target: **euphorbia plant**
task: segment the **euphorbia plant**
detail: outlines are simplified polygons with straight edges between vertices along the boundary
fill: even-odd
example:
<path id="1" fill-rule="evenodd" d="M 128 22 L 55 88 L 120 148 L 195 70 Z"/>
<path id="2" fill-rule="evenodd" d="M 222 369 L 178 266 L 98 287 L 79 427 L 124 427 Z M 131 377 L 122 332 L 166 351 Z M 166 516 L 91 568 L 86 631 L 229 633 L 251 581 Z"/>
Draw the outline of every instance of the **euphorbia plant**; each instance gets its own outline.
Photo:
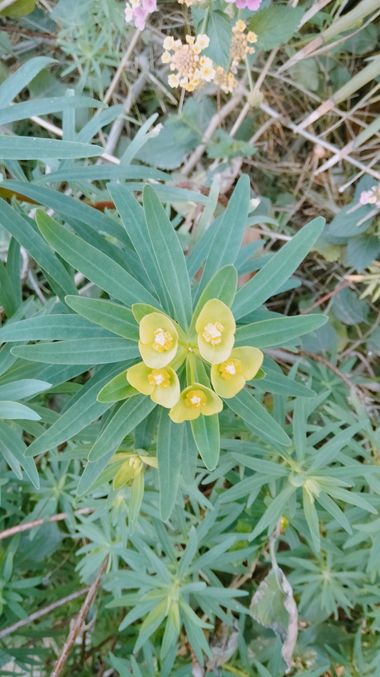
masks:
<path id="1" fill-rule="evenodd" d="M 127 188 L 119 184 L 110 185 L 109 191 L 124 224 L 89 209 L 79 208 L 74 200 L 69 213 L 64 202 L 66 224 L 62 225 L 40 210 L 37 215 L 37 225 L 44 239 L 35 232 L 34 237 L 41 240 L 41 249 L 48 243 L 63 260 L 93 283 L 90 297 L 72 293 L 74 285 L 65 279 L 53 281 L 61 301 L 51 315 L 43 315 L 9 325 L 0 334 L 4 340 L 19 341 L 25 336 L 42 341 L 33 345 L 18 345 L 12 349 L 15 355 L 32 361 L 71 365 L 68 378 L 91 368 L 90 377 L 57 420 L 30 445 L 27 453 L 35 455 L 53 448 L 78 434 L 98 417 L 103 417 L 99 435 L 92 443 L 86 468 L 79 485 L 79 491 L 84 492 L 96 481 L 129 437 L 144 425 L 150 432 L 150 453 L 154 453 L 156 443 L 160 487 L 166 486 L 160 507 L 164 518 L 168 516 L 175 502 L 177 482 L 181 469 L 183 449 L 195 446 L 209 470 L 217 466 L 220 446 L 220 417 L 225 407 L 270 444 L 286 447 L 291 443 L 278 418 L 274 418 L 255 393 L 254 377 L 260 377 L 260 391 L 276 392 L 276 388 L 284 388 L 284 376 L 275 371 L 266 357 L 264 363 L 262 349 L 290 343 L 300 336 L 319 327 L 325 320 L 321 314 L 286 318 L 261 308 L 268 298 L 282 289 L 322 232 L 324 220 L 317 218 L 270 258 L 248 282 L 239 286 L 240 260 L 248 258 L 243 243 L 244 233 L 250 222 L 249 178 L 243 176 L 239 181 L 227 207 L 194 243 L 185 256 L 179 237 L 152 187 L 145 187 L 142 208 Z M 92 211 L 100 232 L 83 228 L 81 218 L 92 226 Z M 153 416 L 153 410 L 158 406 L 162 414 Z M 141 448 L 140 440 L 135 441 L 135 448 Z"/>

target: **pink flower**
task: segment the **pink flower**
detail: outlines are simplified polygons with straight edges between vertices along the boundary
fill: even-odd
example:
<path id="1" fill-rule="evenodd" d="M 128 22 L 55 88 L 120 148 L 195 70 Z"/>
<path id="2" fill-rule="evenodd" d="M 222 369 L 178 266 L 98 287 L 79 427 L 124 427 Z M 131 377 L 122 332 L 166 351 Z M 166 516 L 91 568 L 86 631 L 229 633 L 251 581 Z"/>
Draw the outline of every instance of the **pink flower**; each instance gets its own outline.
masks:
<path id="1" fill-rule="evenodd" d="M 127 23 L 131 23 L 140 30 L 144 30 L 146 21 L 150 14 L 157 10 L 157 4 L 156 0 L 127 0 L 125 10 L 125 19 Z"/>
<path id="2" fill-rule="evenodd" d="M 362 191 L 360 195 L 359 201 L 361 205 L 366 205 L 370 204 L 374 205 L 378 208 L 380 208 L 380 184 L 377 186 L 373 186 L 370 190 L 366 191 Z"/>
<path id="3" fill-rule="evenodd" d="M 242 9 L 248 9 L 251 11 L 255 11 L 259 9 L 262 0 L 226 0 L 226 2 L 235 4 L 237 8 Z"/>

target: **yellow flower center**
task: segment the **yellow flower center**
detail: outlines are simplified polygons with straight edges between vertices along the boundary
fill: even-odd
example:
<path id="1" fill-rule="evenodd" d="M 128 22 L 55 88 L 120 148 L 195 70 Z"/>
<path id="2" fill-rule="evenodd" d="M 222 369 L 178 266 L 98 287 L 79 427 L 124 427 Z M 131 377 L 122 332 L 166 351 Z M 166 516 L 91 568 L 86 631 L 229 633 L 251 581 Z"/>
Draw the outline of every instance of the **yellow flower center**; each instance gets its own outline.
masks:
<path id="1" fill-rule="evenodd" d="M 209 323 L 204 327 L 202 334 L 204 340 L 212 345 L 219 345 L 222 340 L 222 335 L 224 328 L 223 324 L 219 322 Z"/>
<path id="2" fill-rule="evenodd" d="M 156 369 L 158 370 L 153 369 L 148 375 L 148 381 L 150 385 L 159 386 L 157 387 L 165 388 L 170 385 L 170 375 L 168 371 L 164 369 Z"/>
<path id="3" fill-rule="evenodd" d="M 154 331 L 154 338 L 152 346 L 157 352 L 165 352 L 171 349 L 173 346 L 174 341 L 171 333 L 161 328 L 159 328 Z"/>
<path id="4" fill-rule="evenodd" d="M 185 404 L 192 408 L 200 408 L 207 403 L 207 398 L 205 394 L 202 390 L 197 389 L 193 389 L 188 392 L 185 397 Z"/>
<path id="5" fill-rule="evenodd" d="M 240 360 L 231 358 L 219 365 L 218 369 L 220 376 L 224 379 L 229 380 L 238 374 L 240 374 L 242 370 L 241 368 L 241 364 Z"/>

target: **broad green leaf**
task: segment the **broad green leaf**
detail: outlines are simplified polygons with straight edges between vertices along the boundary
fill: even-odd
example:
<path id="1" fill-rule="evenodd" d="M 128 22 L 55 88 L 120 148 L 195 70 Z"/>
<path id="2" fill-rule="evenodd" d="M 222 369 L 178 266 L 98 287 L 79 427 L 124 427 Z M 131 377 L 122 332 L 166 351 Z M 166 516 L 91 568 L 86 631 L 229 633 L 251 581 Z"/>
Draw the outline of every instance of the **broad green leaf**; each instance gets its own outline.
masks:
<path id="1" fill-rule="evenodd" d="M 261 348 L 265 348 L 283 345 L 307 333 L 314 331 L 325 324 L 329 320 L 327 316 L 320 314 L 313 314 L 311 315 L 282 317 L 259 321 L 251 324 L 243 325 L 239 326 L 236 333 L 236 345 L 249 345 Z"/>
<path id="2" fill-rule="evenodd" d="M 135 389 L 130 386 L 126 378 L 126 370 L 124 369 L 121 373 L 117 375 L 102 387 L 97 396 L 97 401 L 105 403 L 113 403 L 130 397 L 136 393 Z"/>
<path id="3" fill-rule="evenodd" d="M 111 451 L 115 452 L 123 441 L 124 437 L 130 433 L 152 410 L 156 405 L 147 397 L 140 395 L 136 395 L 125 402 L 119 407 L 114 415 L 109 421 L 107 425 L 91 449 L 89 455 L 89 461 L 94 462 L 100 459 Z"/>
<path id="4" fill-rule="evenodd" d="M 273 630 L 279 638 L 282 644 L 281 654 L 289 671 L 292 667 L 292 658 L 296 643 L 298 631 L 298 613 L 291 585 L 282 570 L 278 566 L 276 562 L 272 560 L 272 568 L 268 575 L 262 580 L 251 601 L 250 608 L 250 612 L 253 618 L 259 623 L 265 627 Z M 260 671 L 260 675 L 264 676 L 266 673 Z"/>
<path id="5" fill-rule="evenodd" d="M 185 257 L 177 235 L 170 221 L 159 200 L 151 187 L 147 186 L 144 191 L 144 206 L 145 216 L 153 253 L 157 263 L 162 281 L 169 298 L 174 317 L 185 330 L 190 322 L 192 311 L 192 304 L 190 282 L 187 272 Z"/>
<path id="6" fill-rule="evenodd" d="M 130 238 L 148 277 L 152 283 L 164 308 L 170 308 L 169 295 L 161 275 L 150 237 L 144 211 L 133 196 L 127 190 L 124 186 L 114 184 L 108 188 L 111 196 L 118 210 L 127 233 Z"/>
<path id="7" fill-rule="evenodd" d="M 48 246 L 44 240 L 31 224 L 28 219 L 22 216 L 2 199 L 0 199 L 0 224 L 28 251 L 30 255 L 57 284 L 67 294 L 76 294 L 76 288 L 71 277 L 65 268 Z"/>
<path id="8" fill-rule="evenodd" d="M 282 446 L 286 446 L 290 445 L 291 441 L 288 436 L 282 428 L 268 412 L 250 393 L 247 389 L 243 389 L 239 394 L 232 398 L 225 401 L 229 408 L 236 414 L 241 417 L 249 429 L 253 430 L 258 435 L 271 444 L 278 444 Z"/>
<path id="9" fill-rule="evenodd" d="M 304 12 L 304 7 L 289 7 L 285 5 L 274 5 L 274 4 L 253 14 L 249 24 L 249 29 L 255 32 L 257 36 L 257 50 L 271 50 L 285 43 L 295 34 L 297 30 Z"/>
<path id="10" fill-rule="evenodd" d="M 55 62 L 55 60 L 47 57 L 35 57 L 28 60 L 14 73 L 7 78 L 0 86 L 0 109 L 6 109 L 11 102 L 34 78 L 39 72 L 47 66 Z"/>
<path id="11" fill-rule="evenodd" d="M 124 338 L 138 341 L 138 327 L 131 311 L 123 306 L 103 299 L 95 299 L 78 296 L 67 296 L 65 300 L 68 306 L 88 320 L 93 323 L 99 325 L 105 329 Z"/>
<path id="12" fill-rule="evenodd" d="M 98 418 L 110 408 L 111 404 L 107 404 L 99 403 L 96 399 L 97 394 L 100 389 L 118 370 L 118 368 L 103 367 L 96 375 L 83 386 L 78 394 L 73 399 L 68 407 L 51 427 L 43 432 L 29 447 L 27 451 L 27 456 L 34 456 L 46 451 L 50 450 L 67 441 L 80 432 L 88 425 Z"/>
<path id="13" fill-rule="evenodd" d="M 13 455 L 17 461 L 23 468 L 34 486 L 39 489 L 40 484 L 38 474 L 34 460 L 25 456 L 26 447 L 22 440 L 22 433 L 21 428 L 18 432 L 15 428 L 5 424 L 4 422 L 0 422 L 0 446 L 7 448 L 9 453 Z"/>
<path id="14" fill-rule="evenodd" d="M 81 96 L 66 97 L 62 96 L 63 97 L 37 98 L 30 101 L 25 101 L 13 105 L 0 111 L 0 124 L 3 125 L 16 121 L 29 118 L 34 115 L 44 115 L 63 111 L 72 108 L 101 108 L 103 104 L 95 99 L 89 97 Z"/>
<path id="15" fill-rule="evenodd" d="M 165 521 L 169 519 L 174 508 L 177 496 L 181 474 L 182 464 L 182 455 L 185 431 L 185 424 L 176 424 L 171 421 L 166 410 L 162 410 L 158 431 L 157 448 L 158 470 L 160 497 L 159 496 L 161 518 Z"/>
<path id="16" fill-rule="evenodd" d="M 33 421 L 40 420 L 40 416 L 30 408 L 18 402 L 10 401 L 0 400 L 0 419 L 14 419 L 35 420 Z"/>
<path id="17" fill-rule="evenodd" d="M 17 380 L 4 384 L 0 384 L 0 400 L 16 400 L 28 398 L 34 395 L 42 392 L 50 388 L 51 384 L 44 381 L 33 379 L 23 379 L 21 380 Z"/>
<path id="18" fill-rule="evenodd" d="M 203 291 L 206 284 L 219 269 L 225 265 L 234 263 L 238 255 L 246 228 L 249 208 L 249 181 L 248 177 L 243 175 L 239 180 L 226 208 L 217 226 L 213 228 L 214 233 L 211 241 L 202 276 L 198 289 L 199 292 Z"/>
<path id="19" fill-rule="evenodd" d="M 219 419 L 218 415 L 205 416 L 200 415 L 198 419 L 191 421 L 191 429 L 195 443 L 204 463 L 208 470 L 213 470 L 217 465 L 219 459 L 220 449 L 220 440 Z"/>
<path id="20" fill-rule="evenodd" d="M 44 342 L 32 345 L 27 345 L 17 346 L 12 349 L 13 354 L 27 360 L 52 364 L 66 364 L 95 365 L 126 361 L 136 358 L 139 354 L 136 344 L 120 338 L 112 337 L 103 337 L 92 339 L 70 339 L 66 341 L 48 342 Z"/>
<path id="21" fill-rule="evenodd" d="M 291 276 L 311 249 L 323 230 L 326 221 L 321 217 L 317 217 L 304 227 L 270 259 L 248 283 L 238 290 L 233 307 L 235 318 L 239 319 L 258 308 L 280 288 Z"/>
<path id="22" fill-rule="evenodd" d="M 206 30 L 202 31 L 207 34 L 210 39 L 210 45 L 204 54 L 211 58 L 213 62 L 221 66 L 227 70 L 229 66 L 231 38 L 231 23 L 224 12 L 214 11 L 211 9 Z"/>
<path id="23" fill-rule="evenodd" d="M 111 338 L 112 335 L 87 321 L 76 314 L 65 314 L 40 315 L 16 322 L 8 323 L 0 329 L 0 341 L 9 342 L 44 340 L 58 340 L 88 338 L 93 338 L 102 336 Z"/>
<path id="24" fill-rule="evenodd" d="M 133 277 L 119 265 L 102 252 L 93 247 L 42 212 L 38 212 L 36 219 L 41 232 L 50 245 L 69 263 L 77 270 L 81 272 L 93 282 L 113 296 L 127 305 L 137 302 L 155 303 L 155 298 Z"/>
<path id="25" fill-rule="evenodd" d="M 236 292 L 238 278 L 236 268 L 232 265 L 226 265 L 213 275 L 205 287 L 199 298 L 194 311 L 192 321 L 192 327 L 194 327 L 198 316 L 202 308 L 207 301 L 214 298 L 217 298 L 224 302 L 226 305 L 231 306 L 233 302 Z"/>
<path id="26" fill-rule="evenodd" d="M 39 137 L 32 137 L 9 135 L 0 135 L 0 156 L 2 159 L 21 160 L 38 160 L 42 158 L 70 159 L 94 157 L 101 155 L 104 151 L 103 147 L 76 142 L 53 139 L 47 139 Z"/>

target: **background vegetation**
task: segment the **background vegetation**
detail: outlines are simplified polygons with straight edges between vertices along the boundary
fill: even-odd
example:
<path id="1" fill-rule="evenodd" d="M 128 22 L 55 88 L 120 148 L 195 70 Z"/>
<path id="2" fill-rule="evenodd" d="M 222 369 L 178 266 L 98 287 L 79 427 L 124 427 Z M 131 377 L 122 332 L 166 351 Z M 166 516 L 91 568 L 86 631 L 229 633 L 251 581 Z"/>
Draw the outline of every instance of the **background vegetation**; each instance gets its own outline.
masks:
<path id="1" fill-rule="evenodd" d="M 380 550 L 379 323 L 380 270 L 379 203 L 361 204 L 360 195 L 379 185 L 379 0 L 266 2 L 254 13 L 217 0 L 207 4 L 160 2 L 142 32 L 124 22 L 124 3 L 119 0 L 3 0 L 0 4 L 0 162 L 0 448 L 1 454 L 0 675 L 232 675 L 259 677 L 375 677 L 380 674 L 379 603 Z M 140 395 L 128 399 L 125 382 L 108 382 L 137 358 L 131 303 L 150 303 L 159 290 L 149 277 L 152 251 L 157 253 L 157 284 L 170 285 L 169 302 L 180 314 L 187 272 L 195 295 L 211 279 L 216 296 L 233 287 L 232 264 L 251 293 L 240 292 L 240 335 L 265 352 L 263 370 L 244 393 L 252 399 L 225 406 L 220 418 L 220 434 L 200 457 L 188 423 L 174 431 L 164 410 Z M 229 68 L 232 28 L 239 16 L 256 35 L 255 51 L 239 62 L 234 90 L 226 93 L 212 81 L 190 93 L 168 86 L 168 65 L 161 61 L 164 38 L 205 32 L 211 40 L 206 52 L 216 67 Z M 110 299 L 119 304 L 111 319 L 111 308 L 85 304 Z M 167 251 L 173 253 L 175 277 L 168 283 Z"/>

